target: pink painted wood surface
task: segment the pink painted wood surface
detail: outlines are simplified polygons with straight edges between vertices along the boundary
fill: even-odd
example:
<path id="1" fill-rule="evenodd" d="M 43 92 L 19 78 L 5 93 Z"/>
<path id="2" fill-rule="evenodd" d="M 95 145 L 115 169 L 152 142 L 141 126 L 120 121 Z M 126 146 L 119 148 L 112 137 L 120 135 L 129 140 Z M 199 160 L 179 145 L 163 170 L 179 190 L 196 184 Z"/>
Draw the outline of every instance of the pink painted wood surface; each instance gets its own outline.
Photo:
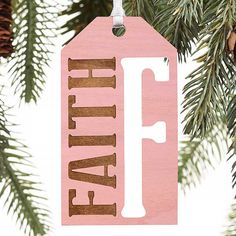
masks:
<path id="1" fill-rule="evenodd" d="M 117 37 L 112 34 L 112 17 L 98 17 L 85 29 L 67 45 L 62 49 L 62 86 L 61 90 L 62 102 L 61 106 L 62 110 L 62 177 L 62 225 L 96 225 L 101 224 L 105 225 L 122 224 L 177 224 L 177 218 L 177 104 L 177 58 L 176 49 L 141 18 L 137 17 L 125 17 L 126 34 L 121 37 Z M 163 144 L 157 144 L 150 140 L 143 140 L 143 203 L 147 212 L 146 217 L 131 219 L 122 217 L 121 213 L 124 203 L 124 90 L 123 71 L 120 60 L 127 57 L 169 57 L 170 73 L 170 80 L 166 82 L 156 82 L 151 73 L 143 73 L 143 125 L 152 125 L 158 120 L 164 120 L 167 125 L 167 142 Z M 116 89 L 108 88 L 68 89 L 68 76 L 81 76 L 85 72 L 77 71 L 68 72 L 68 58 L 79 59 L 103 59 L 116 57 Z M 68 178 L 68 165 L 70 161 L 111 154 L 117 152 L 117 167 L 109 167 L 109 176 L 115 174 L 117 178 L 117 188 L 115 189 L 94 184 L 79 182 Z M 68 95 L 77 95 L 77 101 L 76 106 L 111 106 L 115 104 L 117 108 L 117 118 L 79 118 L 74 119 L 77 123 L 77 130 L 68 130 Z M 75 216 L 69 217 L 68 195 L 69 189 L 77 189 L 77 196 L 73 204 L 88 204 L 88 191 L 95 191 L 94 204 L 108 204 L 117 203 L 117 216 Z M 102 135 L 112 134 L 116 132 L 117 142 L 116 147 L 68 147 L 68 135 Z M 97 71 L 96 76 L 104 75 L 104 71 Z M 94 168 L 93 172 L 103 174 L 101 170 Z M 113 71 L 106 74 L 113 75 Z"/>

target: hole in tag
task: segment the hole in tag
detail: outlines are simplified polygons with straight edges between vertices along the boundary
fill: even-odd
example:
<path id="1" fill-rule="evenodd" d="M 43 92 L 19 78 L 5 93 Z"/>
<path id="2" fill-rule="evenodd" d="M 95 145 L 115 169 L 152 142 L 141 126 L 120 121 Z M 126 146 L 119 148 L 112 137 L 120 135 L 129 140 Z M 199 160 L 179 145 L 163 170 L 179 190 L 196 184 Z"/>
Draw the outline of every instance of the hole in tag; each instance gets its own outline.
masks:
<path id="1" fill-rule="evenodd" d="M 117 37 L 121 37 L 125 34 L 126 30 L 125 26 L 123 25 L 119 26 L 113 26 L 112 31 L 114 36 L 115 35 Z"/>

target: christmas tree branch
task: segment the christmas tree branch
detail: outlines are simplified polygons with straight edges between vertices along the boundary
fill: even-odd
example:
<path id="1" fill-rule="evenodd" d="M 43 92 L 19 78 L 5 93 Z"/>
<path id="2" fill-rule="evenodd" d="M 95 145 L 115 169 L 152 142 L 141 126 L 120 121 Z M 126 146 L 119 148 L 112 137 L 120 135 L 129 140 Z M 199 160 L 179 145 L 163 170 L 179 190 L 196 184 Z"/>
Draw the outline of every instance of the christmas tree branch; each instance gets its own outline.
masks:
<path id="1" fill-rule="evenodd" d="M 161 0 L 156 0 L 155 4 L 157 8 L 153 25 L 157 31 L 161 33 L 165 38 L 177 48 L 179 56 L 179 61 L 186 61 L 187 56 L 192 53 L 192 43 L 195 43 L 198 38 L 199 32 L 201 28 L 200 23 L 202 19 L 203 13 L 203 1 L 201 0 L 191 1 L 193 0 L 169 0 L 165 1 Z"/>
<path id="2" fill-rule="evenodd" d="M 179 169 L 178 174 L 178 182 L 180 183 L 183 190 L 190 188 L 200 182 L 202 176 L 205 171 L 210 167 L 214 167 L 216 160 L 220 161 L 223 155 L 225 146 L 227 145 L 227 141 L 226 128 L 224 124 L 216 126 L 211 130 L 209 131 L 204 139 L 200 138 L 192 138 L 194 139 L 189 138 L 185 141 L 182 141 L 180 144 L 179 158 L 178 165 Z"/>
<path id="3" fill-rule="evenodd" d="M 230 151 L 233 151 L 233 154 L 236 154 L 236 95 L 234 95 L 229 103 L 227 112 L 227 116 L 228 126 L 229 134 L 232 140 L 232 143 L 230 147 Z"/>
<path id="4" fill-rule="evenodd" d="M 95 17 L 100 16 L 110 16 L 112 9 L 112 0 L 103 0 L 102 2 L 97 0 L 82 0 L 78 1 L 72 1 L 69 7 L 62 11 L 61 16 L 71 16 L 69 20 L 62 26 L 62 35 L 71 31 L 75 31 L 74 37 L 86 27 Z M 125 12 L 127 16 L 141 16 L 147 21 L 151 24 L 153 22 L 154 18 L 155 9 L 154 0 L 124 0 L 123 5 Z"/>
<path id="5" fill-rule="evenodd" d="M 140 16 L 144 18 L 145 20 L 151 24 L 153 23 L 155 11 L 156 8 L 154 3 L 156 2 L 152 0 L 125 0 L 123 1 L 123 5 L 126 15 L 129 16 Z"/>
<path id="6" fill-rule="evenodd" d="M 0 100 L 0 170 L 0 198 L 5 199 L 5 207 L 7 207 L 7 212 L 14 215 L 19 226 L 27 235 L 40 235 L 38 236 L 46 235 L 50 228 L 48 220 L 49 220 L 49 212 L 44 206 L 45 199 L 42 195 L 38 181 L 34 181 L 31 179 L 35 176 L 29 173 L 32 168 L 30 157 L 26 150 L 26 146 L 22 144 L 16 139 L 12 137 L 12 132 L 9 131 L 9 127 L 14 125 L 7 121 L 6 114 L 9 109 L 4 104 L 2 100 Z"/>
<path id="7" fill-rule="evenodd" d="M 20 94 L 21 99 L 25 100 L 25 102 L 37 101 L 44 86 L 45 80 L 45 66 L 48 66 L 49 62 L 50 49 L 53 45 L 50 38 L 54 37 L 54 27 L 55 16 L 52 11 L 53 4 L 49 5 L 46 1 L 30 0 L 13 0 L 13 17 L 14 23 L 13 27 L 14 37 L 14 52 L 10 60 L 9 72 L 11 73 L 12 83 L 15 87 L 15 92 Z"/>
<path id="8" fill-rule="evenodd" d="M 87 0 L 73 1 L 71 0 L 69 6 L 64 10 L 61 13 L 62 16 L 72 16 L 68 20 L 62 27 L 62 34 L 64 34 L 68 32 L 73 31 L 75 32 L 73 37 L 77 35 L 80 32 L 94 19 L 98 16 L 108 16 L 111 14 L 112 6 L 112 0 Z"/>
<path id="9" fill-rule="evenodd" d="M 229 148 L 229 151 L 231 155 L 230 158 L 235 158 L 236 150 L 236 95 L 234 95 L 229 104 L 228 109 L 227 117 L 228 125 L 229 135 L 231 139 L 231 144 Z M 232 166 L 232 182 L 234 188 L 236 185 L 236 160 Z"/>
<path id="10" fill-rule="evenodd" d="M 235 236 L 236 234 L 236 202 L 232 204 L 231 211 L 228 217 L 229 223 L 227 227 L 226 228 L 225 233 L 224 231 L 224 236 Z"/>
<path id="11" fill-rule="evenodd" d="M 197 69 L 188 76 L 189 81 L 183 90 L 185 95 L 184 104 L 184 109 L 187 113 L 184 120 L 185 124 L 184 133 L 192 135 L 194 137 L 205 137 L 206 133 L 213 128 L 213 126 L 220 122 L 220 118 L 226 114 L 227 100 L 228 96 L 231 92 L 233 84 L 233 78 L 235 74 L 235 67 L 232 58 L 229 57 L 226 46 L 227 36 L 231 29 L 235 18 L 234 14 L 236 5 L 234 1 L 209 0 L 205 8 L 203 23 L 201 24 L 205 26 L 200 33 L 200 43 L 196 51 L 196 52 L 203 51 L 202 55 L 197 58 L 197 62 L 202 64 Z"/>

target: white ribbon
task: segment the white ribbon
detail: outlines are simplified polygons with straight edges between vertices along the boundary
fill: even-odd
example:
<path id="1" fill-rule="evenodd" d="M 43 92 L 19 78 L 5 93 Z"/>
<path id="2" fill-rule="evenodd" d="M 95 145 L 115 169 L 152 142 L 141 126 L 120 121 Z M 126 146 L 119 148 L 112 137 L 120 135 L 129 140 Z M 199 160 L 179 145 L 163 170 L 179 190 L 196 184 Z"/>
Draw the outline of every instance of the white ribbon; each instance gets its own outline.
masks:
<path id="1" fill-rule="evenodd" d="M 113 15 L 113 27 L 120 27 L 124 25 L 124 21 L 123 17 L 125 16 L 125 12 L 123 8 L 122 0 L 113 0 L 113 9 L 111 15 L 112 17 Z"/>

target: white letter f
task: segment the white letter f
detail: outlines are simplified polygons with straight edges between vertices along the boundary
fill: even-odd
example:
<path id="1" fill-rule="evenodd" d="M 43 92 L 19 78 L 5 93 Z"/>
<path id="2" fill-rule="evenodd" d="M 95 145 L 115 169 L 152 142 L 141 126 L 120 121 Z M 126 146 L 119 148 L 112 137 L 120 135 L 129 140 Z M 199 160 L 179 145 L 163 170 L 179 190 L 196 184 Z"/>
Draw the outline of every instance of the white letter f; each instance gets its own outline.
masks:
<path id="1" fill-rule="evenodd" d="M 164 64 L 164 58 L 125 58 L 121 61 L 124 71 L 124 144 L 125 166 L 125 205 L 122 211 L 122 216 L 128 218 L 136 218 L 145 216 L 146 212 L 142 200 L 142 139 L 151 139 L 157 143 L 164 143 L 166 140 L 166 124 L 162 121 L 157 122 L 154 126 L 147 127 L 143 127 L 142 122 L 142 72 L 146 69 L 151 69 L 154 73 L 156 81 L 167 81 L 169 78 L 169 73 L 168 66 Z M 160 73 L 164 70 L 166 74 Z"/>

